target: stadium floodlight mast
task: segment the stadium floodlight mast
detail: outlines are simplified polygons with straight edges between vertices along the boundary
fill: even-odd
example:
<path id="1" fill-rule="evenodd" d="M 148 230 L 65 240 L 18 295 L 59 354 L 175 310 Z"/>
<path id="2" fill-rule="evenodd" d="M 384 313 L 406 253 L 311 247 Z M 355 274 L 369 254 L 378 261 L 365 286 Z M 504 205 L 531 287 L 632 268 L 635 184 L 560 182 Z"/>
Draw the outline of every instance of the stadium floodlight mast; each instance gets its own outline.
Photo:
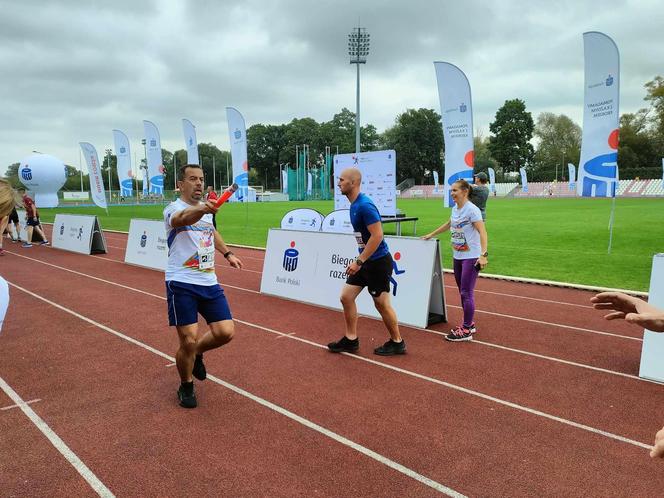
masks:
<path id="1" fill-rule="evenodd" d="M 348 35 L 348 51 L 350 58 L 350 64 L 356 64 L 357 72 L 356 97 L 356 153 L 360 153 L 360 64 L 366 64 L 366 58 L 369 54 L 370 36 L 366 29 L 358 26 Z"/>

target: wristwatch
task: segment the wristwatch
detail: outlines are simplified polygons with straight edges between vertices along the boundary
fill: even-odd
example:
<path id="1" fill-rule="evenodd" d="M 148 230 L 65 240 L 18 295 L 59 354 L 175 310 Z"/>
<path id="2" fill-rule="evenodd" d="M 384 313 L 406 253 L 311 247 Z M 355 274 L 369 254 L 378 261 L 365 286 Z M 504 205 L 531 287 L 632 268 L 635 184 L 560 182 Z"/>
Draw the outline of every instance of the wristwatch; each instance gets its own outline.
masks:
<path id="1" fill-rule="evenodd" d="M 355 260 L 355 262 L 358 266 L 362 266 L 364 263 L 364 261 L 359 257 L 358 256 Z"/>
<path id="2" fill-rule="evenodd" d="M 486 258 L 486 256 L 487 258 L 489 254 L 488 251 L 486 251 L 482 254 L 481 255 L 481 256 Z"/>
<path id="3" fill-rule="evenodd" d="M 227 252 L 223 254 L 224 258 L 228 259 L 229 255 L 230 256 L 235 254 L 233 252 L 229 250 L 228 252 L 227 250 Z"/>

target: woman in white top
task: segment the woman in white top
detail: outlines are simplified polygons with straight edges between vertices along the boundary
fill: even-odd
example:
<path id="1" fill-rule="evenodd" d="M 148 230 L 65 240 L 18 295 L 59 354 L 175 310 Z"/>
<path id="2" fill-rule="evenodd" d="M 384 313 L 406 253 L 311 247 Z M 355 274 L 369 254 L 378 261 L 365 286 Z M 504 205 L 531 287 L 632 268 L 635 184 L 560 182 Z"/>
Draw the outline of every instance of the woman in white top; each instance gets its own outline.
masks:
<path id="1" fill-rule="evenodd" d="M 465 180 L 457 180 L 451 187 L 451 196 L 455 203 L 449 221 L 422 238 L 429 239 L 436 235 L 451 229 L 451 242 L 453 251 L 454 273 L 457 286 L 460 292 L 463 311 L 463 323 L 446 335 L 446 339 L 452 341 L 465 341 L 472 340 L 472 335 L 476 330 L 474 320 L 475 305 L 474 300 L 474 288 L 479 271 L 488 265 L 488 254 L 487 249 L 488 239 L 481 213 L 478 207 L 468 200 L 471 185 Z"/>

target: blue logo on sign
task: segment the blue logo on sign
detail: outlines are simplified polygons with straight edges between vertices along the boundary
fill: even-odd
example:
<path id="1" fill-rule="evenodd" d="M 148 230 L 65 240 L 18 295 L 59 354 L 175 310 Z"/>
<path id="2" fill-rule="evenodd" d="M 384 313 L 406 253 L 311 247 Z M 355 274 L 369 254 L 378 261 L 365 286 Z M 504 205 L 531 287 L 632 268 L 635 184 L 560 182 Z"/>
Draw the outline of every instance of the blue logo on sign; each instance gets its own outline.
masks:
<path id="1" fill-rule="evenodd" d="M 156 147 L 157 144 L 155 139 L 151 139 L 150 142 L 150 146 L 152 147 Z"/>
<path id="2" fill-rule="evenodd" d="M 27 181 L 32 180 L 32 171 L 27 166 L 22 169 L 21 171 L 21 175 L 22 179 L 27 180 Z"/>
<path id="3" fill-rule="evenodd" d="M 294 220 L 293 216 L 290 216 L 288 220 L 288 224 L 292 224 L 293 222 L 293 218 Z"/>
<path id="4" fill-rule="evenodd" d="M 465 103 L 461 103 L 459 109 L 461 113 L 465 113 L 467 111 L 467 107 Z"/>
<path id="5" fill-rule="evenodd" d="M 65 227 L 64 222 L 60 227 L 59 233 L 61 234 L 59 235 L 63 235 L 64 233 Z"/>
<path id="6" fill-rule="evenodd" d="M 614 79 L 610 74 L 606 80 L 606 86 L 612 86 Z"/>
<path id="7" fill-rule="evenodd" d="M 330 226 L 334 226 L 335 224 L 335 218 L 331 218 L 330 221 Z"/>
<path id="8" fill-rule="evenodd" d="M 141 237 L 140 242 L 140 246 L 144 248 L 145 246 L 146 248 L 147 239 L 147 235 L 145 230 L 143 234 Z"/>
<path id="9" fill-rule="evenodd" d="M 235 139 L 240 139 L 242 135 L 241 131 L 238 129 L 235 130 L 234 135 Z"/>
<path id="10" fill-rule="evenodd" d="M 297 268 L 299 252 L 294 248 L 295 242 L 291 240 L 291 247 L 285 250 L 282 265 L 284 269 L 289 272 L 293 271 Z"/>
<path id="11" fill-rule="evenodd" d="M 189 144 L 190 146 L 193 145 L 193 139 L 191 136 L 189 139 Z"/>
<path id="12" fill-rule="evenodd" d="M 126 152 L 126 148 L 124 147 L 120 147 L 120 152 L 121 154 L 125 154 Z"/>

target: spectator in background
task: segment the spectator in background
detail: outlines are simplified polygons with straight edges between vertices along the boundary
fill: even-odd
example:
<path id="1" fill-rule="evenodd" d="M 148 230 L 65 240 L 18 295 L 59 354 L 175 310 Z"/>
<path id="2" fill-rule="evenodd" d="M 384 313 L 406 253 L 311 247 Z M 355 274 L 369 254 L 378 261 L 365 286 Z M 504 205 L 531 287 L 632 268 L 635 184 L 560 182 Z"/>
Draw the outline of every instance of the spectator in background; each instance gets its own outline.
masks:
<path id="1" fill-rule="evenodd" d="M 15 205 L 8 217 L 8 224 L 7 229 L 13 242 L 21 242 L 20 234 L 21 232 L 21 227 L 19 218 Z"/>
<path id="2" fill-rule="evenodd" d="M 658 332 L 664 332 L 664 311 L 657 308 L 638 298 L 618 292 L 602 292 L 590 299 L 595 309 L 609 310 L 611 311 L 604 317 L 608 320 L 619 319 L 624 319 L 626 322 Z M 664 427 L 657 432 L 655 439 L 655 443 L 650 453 L 651 458 L 664 458 Z"/>
<path id="3" fill-rule="evenodd" d="M 26 220 L 27 240 L 23 243 L 22 247 L 27 248 L 32 247 L 32 237 L 34 231 L 40 236 L 42 240 L 39 244 L 48 246 L 49 242 L 41 228 L 38 210 L 34 202 L 27 194 L 24 188 L 20 188 L 19 193 L 22 197 L 24 207 L 26 211 Z"/>
<path id="4" fill-rule="evenodd" d="M 469 196 L 469 200 L 479 208 L 484 222 L 486 219 L 486 205 L 490 192 L 488 185 L 488 177 L 486 173 L 482 172 L 479 172 L 474 175 L 474 184 L 471 186 L 471 190 Z"/>
<path id="5" fill-rule="evenodd" d="M 217 194 L 213 188 L 213 186 L 208 186 L 207 188 L 207 192 L 205 196 L 205 200 L 207 201 L 216 202 L 218 198 Z M 217 228 L 216 221 L 216 213 L 212 213 L 212 217 L 213 225 L 215 229 Z"/>

